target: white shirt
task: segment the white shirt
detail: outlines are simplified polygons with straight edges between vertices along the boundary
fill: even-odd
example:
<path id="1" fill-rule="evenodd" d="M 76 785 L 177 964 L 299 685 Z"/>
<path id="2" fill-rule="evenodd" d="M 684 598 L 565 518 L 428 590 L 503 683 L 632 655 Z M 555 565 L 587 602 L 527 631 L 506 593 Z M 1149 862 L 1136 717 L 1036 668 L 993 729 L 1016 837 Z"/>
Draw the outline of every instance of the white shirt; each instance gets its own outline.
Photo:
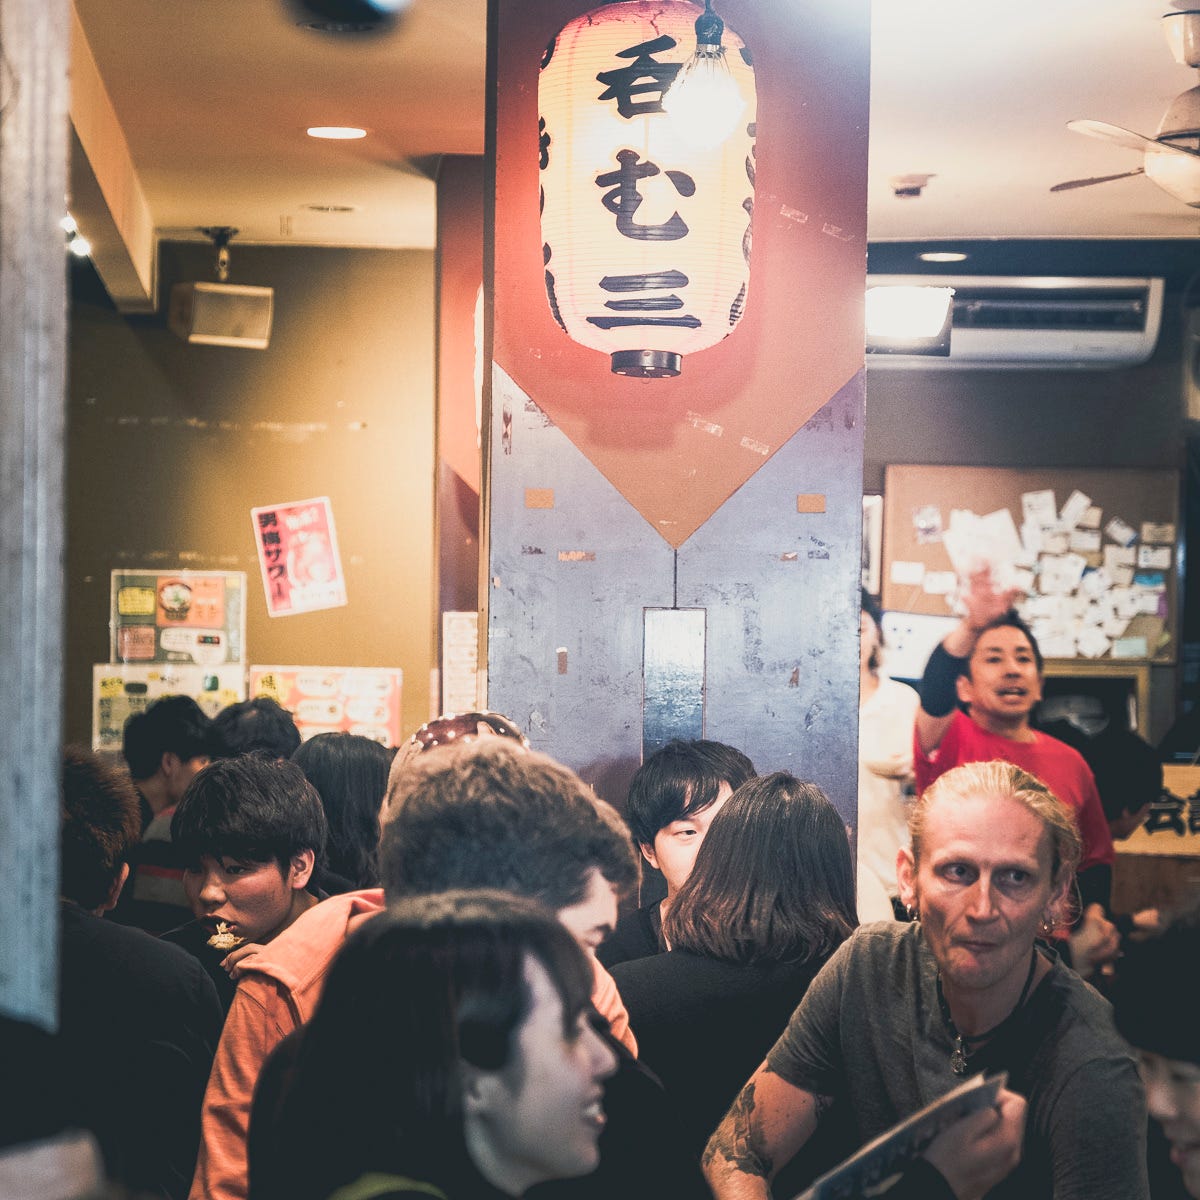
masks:
<path id="1" fill-rule="evenodd" d="M 908 844 L 907 809 L 901 779 L 886 777 L 871 769 L 872 764 L 891 773 L 899 759 L 904 775 L 911 775 L 914 725 L 920 698 L 913 688 L 881 675 L 876 692 L 860 707 L 858 785 L 858 906 L 860 923 L 894 919 L 890 898 L 897 894 L 896 861 L 898 849 Z"/>

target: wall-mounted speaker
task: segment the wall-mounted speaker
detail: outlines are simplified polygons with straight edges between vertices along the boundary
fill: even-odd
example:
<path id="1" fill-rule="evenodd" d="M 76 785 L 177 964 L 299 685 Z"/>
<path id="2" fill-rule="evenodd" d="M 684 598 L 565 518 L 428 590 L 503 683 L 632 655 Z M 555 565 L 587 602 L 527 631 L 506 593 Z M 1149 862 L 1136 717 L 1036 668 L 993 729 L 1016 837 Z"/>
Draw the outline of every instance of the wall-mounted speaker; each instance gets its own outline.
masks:
<path id="1" fill-rule="evenodd" d="M 201 282 L 176 283 L 171 289 L 168 319 L 169 328 L 186 341 L 196 344 L 265 349 L 269 344 L 273 314 L 273 288 Z"/>

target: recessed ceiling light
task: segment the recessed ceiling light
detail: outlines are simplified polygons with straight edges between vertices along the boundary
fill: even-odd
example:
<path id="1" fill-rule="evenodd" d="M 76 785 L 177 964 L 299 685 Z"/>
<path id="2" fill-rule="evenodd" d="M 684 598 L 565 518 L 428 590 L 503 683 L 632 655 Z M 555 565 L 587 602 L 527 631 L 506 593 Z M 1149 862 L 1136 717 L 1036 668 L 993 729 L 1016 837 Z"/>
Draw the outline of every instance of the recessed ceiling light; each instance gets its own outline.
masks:
<path id="1" fill-rule="evenodd" d="M 360 22 L 339 20 L 310 20 L 298 22 L 299 27 L 323 33 L 342 34 L 354 34 L 375 32 L 379 27 L 379 21 Z"/>
<path id="2" fill-rule="evenodd" d="M 317 126 L 306 129 L 308 135 L 315 138 L 331 140 L 351 140 L 365 138 L 367 130 L 355 127 L 327 126 Z"/>
<path id="3" fill-rule="evenodd" d="M 969 257 L 966 253 L 954 251 L 931 251 L 919 254 L 919 259 L 926 262 L 935 263 L 951 263 L 964 261 Z"/>

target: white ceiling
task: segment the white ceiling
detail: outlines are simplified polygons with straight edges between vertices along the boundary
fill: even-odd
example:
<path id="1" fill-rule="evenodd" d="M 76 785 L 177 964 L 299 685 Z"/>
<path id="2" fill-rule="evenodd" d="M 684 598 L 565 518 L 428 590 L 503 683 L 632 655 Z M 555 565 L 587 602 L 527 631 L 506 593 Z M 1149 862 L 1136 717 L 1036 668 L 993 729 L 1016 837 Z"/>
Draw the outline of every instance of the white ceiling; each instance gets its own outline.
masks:
<path id="1" fill-rule="evenodd" d="M 486 0 L 415 0 L 398 29 L 382 37 L 334 37 L 302 29 L 282 0 L 73 0 L 130 150 L 156 228 L 165 236 L 191 236 L 200 225 L 236 225 L 242 242 L 427 247 L 434 245 L 433 186 L 426 174 L 431 155 L 483 153 Z M 1068 132 L 1066 121 L 1087 116 L 1153 135 L 1171 98 L 1200 81 L 1195 71 L 1173 63 L 1160 28 L 1163 0 L 874 0 L 869 229 L 872 240 L 1013 237 L 1194 237 L 1200 230 L 1200 209 L 1190 209 L 1139 177 L 1051 195 L 1049 186 L 1065 179 L 1114 174 L 1138 166 L 1137 153 Z M 367 126 L 369 138 L 349 143 L 317 142 L 303 133 L 313 123 Z M 888 178 L 912 172 L 934 176 L 919 198 L 894 197 Z M 350 206 L 352 213 L 317 214 L 308 205 Z"/>

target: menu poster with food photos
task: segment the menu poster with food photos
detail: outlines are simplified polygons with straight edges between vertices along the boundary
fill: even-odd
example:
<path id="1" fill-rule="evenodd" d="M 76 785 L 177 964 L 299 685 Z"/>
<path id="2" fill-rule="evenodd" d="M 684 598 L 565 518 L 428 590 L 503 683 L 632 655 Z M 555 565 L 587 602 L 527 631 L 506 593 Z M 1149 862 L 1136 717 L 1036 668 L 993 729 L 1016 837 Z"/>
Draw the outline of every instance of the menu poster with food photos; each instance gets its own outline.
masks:
<path id="1" fill-rule="evenodd" d="M 211 667 L 244 662 L 246 576 L 245 572 L 138 570 L 112 570 L 110 612 L 110 659 L 115 663 L 177 663 Z"/>
<path id="2" fill-rule="evenodd" d="M 251 697 L 265 696 L 273 699 L 290 712 L 304 741 L 318 733 L 347 732 L 367 737 L 386 746 L 400 745 L 402 709 L 402 672 L 400 668 L 370 668 L 291 666 L 250 666 L 249 671 L 249 693 Z"/>
<path id="3" fill-rule="evenodd" d="M 327 496 L 300 501 L 253 508 L 251 513 L 269 616 L 274 617 L 345 606 L 348 600 L 330 501 Z"/>
<path id="4" fill-rule="evenodd" d="M 144 710 L 156 700 L 169 695 L 187 695 L 196 700 L 208 717 L 214 717 L 222 708 L 246 699 L 245 671 L 240 664 L 205 666 L 187 663 L 141 664 L 110 663 L 93 665 L 92 748 L 98 751 L 118 751 L 122 749 L 124 725 L 130 716 Z"/>

